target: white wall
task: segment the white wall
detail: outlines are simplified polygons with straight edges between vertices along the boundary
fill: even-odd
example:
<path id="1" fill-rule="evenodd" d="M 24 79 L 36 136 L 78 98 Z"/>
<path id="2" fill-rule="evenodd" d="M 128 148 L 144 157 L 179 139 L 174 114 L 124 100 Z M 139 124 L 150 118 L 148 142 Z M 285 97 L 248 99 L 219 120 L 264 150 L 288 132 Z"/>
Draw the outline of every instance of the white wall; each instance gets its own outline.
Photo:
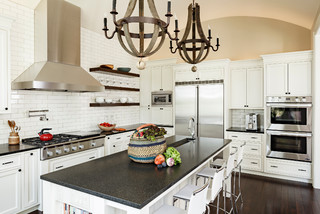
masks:
<path id="1" fill-rule="evenodd" d="M 89 103 L 94 101 L 96 96 L 102 96 L 114 99 L 122 97 L 132 97 L 135 101 L 139 102 L 139 93 L 135 92 L 129 92 L 109 91 L 98 93 L 83 93 L 30 91 L 12 90 L 12 114 L 0 115 L 0 144 L 7 142 L 8 136 L 10 131 L 6 120 L 15 120 L 17 124 L 22 127 L 20 136 L 23 138 L 36 136 L 40 129 L 47 127 L 53 128 L 53 133 L 58 133 L 76 130 L 92 130 L 97 129 L 97 124 L 104 121 L 110 121 L 121 125 L 139 123 L 139 107 L 126 107 L 90 108 Z M 34 62 L 34 11 L 23 6 L 11 2 L 7 0 L 0 0 L 0 16 L 8 17 L 14 19 L 11 35 L 11 76 L 13 80 Z M 115 66 L 127 66 L 131 67 L 135 70 L 136 59 L 125 53 L 116 40 L 107 40 L 100 34 L 81 28 L 81 63 L 83 68 L 87 70 L 91 67 L 95 67 L 101 64 L 115 64 Z M 49 121 L 45 122 L 40 121 L 39 118 L 27 118 L 27 110 L 48 109 L 48 113 Z M 112 77 L 105 75 L 93 74 L 97 79 L 107 77 L 113 80 L 118 84 L 128 82 L 126 78 L 116 77 Z M 139 88 L 139 78 L 130 79 Z"/>

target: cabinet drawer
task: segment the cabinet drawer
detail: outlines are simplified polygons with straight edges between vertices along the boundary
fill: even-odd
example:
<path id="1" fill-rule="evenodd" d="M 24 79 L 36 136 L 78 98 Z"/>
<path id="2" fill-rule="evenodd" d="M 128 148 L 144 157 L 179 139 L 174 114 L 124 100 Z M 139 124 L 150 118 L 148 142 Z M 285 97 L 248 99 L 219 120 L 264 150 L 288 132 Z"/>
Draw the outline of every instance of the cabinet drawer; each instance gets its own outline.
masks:
<path id="1" fill-rule="evenodd" d="M 262 171 L 261 158 L 253 158 L 245 157 L 243 158 L 242 167 L 244 169 L 258 171 Z"/>
<path id="2" fill-rule="evenodd" d="M 261 156 L 261 144 L 259 144 L 251 143 L 247 142 L 244 148 L 244 154 L 249 155 Z"/>
<path id="3" fill-rule="evenodd" d="M 21 155 L 13 155 L 9 156 L 6 156 L 0 159 L 0 170 L 10 169 L 13 168 L 21 166 Z"/>
<path id="4" fill-rule="evenodd" d="M 266 167 L 266 171 L 269 173 L 297 177 L 302 178 L 311 179 L 311 164 L 309 163 L 302 163 L 291 161 L 273 160 L 267 159 Z"/>
<path id="5" fill-rule="evenodd" d="M 261 142 L 262 140 L 262 135 L 247 135 L 246 138 L 247 141 Z"/>

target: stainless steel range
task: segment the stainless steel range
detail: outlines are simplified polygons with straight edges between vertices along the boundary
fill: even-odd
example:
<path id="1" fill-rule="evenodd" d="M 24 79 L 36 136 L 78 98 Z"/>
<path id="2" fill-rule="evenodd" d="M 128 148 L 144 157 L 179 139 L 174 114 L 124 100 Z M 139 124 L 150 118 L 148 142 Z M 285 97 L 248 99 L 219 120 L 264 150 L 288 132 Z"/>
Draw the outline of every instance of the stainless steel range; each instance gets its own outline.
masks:
<path id="1" fill-rule="evenodd" d="M 78 131 L 80 132 L 76 132 L 53 135 L 53 139 L 49 141 L 41 141 L 39 137 L 29 138 L 21 140 L 23 144 L 33 145 L 37 146 L 41 148 L 40 155 L 41 160 L 45 160 L 63 156 L 80 152 L 87 150 L 105 146 L 104 145 L 104 136 L 100 136 L 100 132 L 82 132 Z"/>

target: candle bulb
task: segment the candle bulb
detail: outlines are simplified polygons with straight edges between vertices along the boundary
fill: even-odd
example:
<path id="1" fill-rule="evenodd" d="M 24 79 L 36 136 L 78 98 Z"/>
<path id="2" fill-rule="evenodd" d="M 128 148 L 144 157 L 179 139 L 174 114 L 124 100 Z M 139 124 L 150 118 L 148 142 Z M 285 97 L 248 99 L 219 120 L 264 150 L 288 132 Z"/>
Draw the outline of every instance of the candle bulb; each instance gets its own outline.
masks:
<path id="1" fill-rule="evenodd" d="M 116 11 L 116 0 L 113 0 L 113 6 L 112 7 L 113 11 Z"/>
<path id="2" fill-rule="evenodd" d="M 173 47 L 172 41 L 170 39 L 170 49 L 174 48 Z"/>
<path id="3" fill-rule="evenodd" d="M 172 13 L 171 12 L 171 0 L 168 0 L 168 9 L 167 7 L 168 11 L 168 14 Z"/>
<path id="4" fill-rule="evenodd" d="M 107 18 L 105 16 L 104 21 L 104 26 L 107 30 Z"/>
<path id="5" fill-rule="evenodd" d="M 208 26 L 208 33 L 210 39 L 211 37 L 211 28 L 209 24 Z"/>
<path id="6" fill-rule="evenodd" d="M 176 15 L 175 16 L 175 29 L 178 30 L 178 19 Z"/>
<path id="7" fill-rule="evenodd" d="M 219 43 L 219 37 L 217 37 L 217 46 L 221 45 Z"/>

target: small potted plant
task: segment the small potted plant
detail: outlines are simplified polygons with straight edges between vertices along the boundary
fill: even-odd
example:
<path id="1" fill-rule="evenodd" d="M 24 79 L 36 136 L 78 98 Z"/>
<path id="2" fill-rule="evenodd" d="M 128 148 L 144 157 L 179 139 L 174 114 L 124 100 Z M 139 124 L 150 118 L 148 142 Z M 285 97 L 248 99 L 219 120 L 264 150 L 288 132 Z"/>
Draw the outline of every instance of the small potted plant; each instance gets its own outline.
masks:
<path id="1" fill-rule="evenodd" d="M 128 147 L 128 155 L 130 159 L 136 162 L 141 163 L 153 163 L 157 155 L 161 154 L 165 151 L 167 147 L 166 140 L 164 136 L 167 132 L 164 128 L 160 128 L 152 124 L 145 124 L 147 125 L 140 126 L 133 134 L 130 139 L 130 143 Z"/>

